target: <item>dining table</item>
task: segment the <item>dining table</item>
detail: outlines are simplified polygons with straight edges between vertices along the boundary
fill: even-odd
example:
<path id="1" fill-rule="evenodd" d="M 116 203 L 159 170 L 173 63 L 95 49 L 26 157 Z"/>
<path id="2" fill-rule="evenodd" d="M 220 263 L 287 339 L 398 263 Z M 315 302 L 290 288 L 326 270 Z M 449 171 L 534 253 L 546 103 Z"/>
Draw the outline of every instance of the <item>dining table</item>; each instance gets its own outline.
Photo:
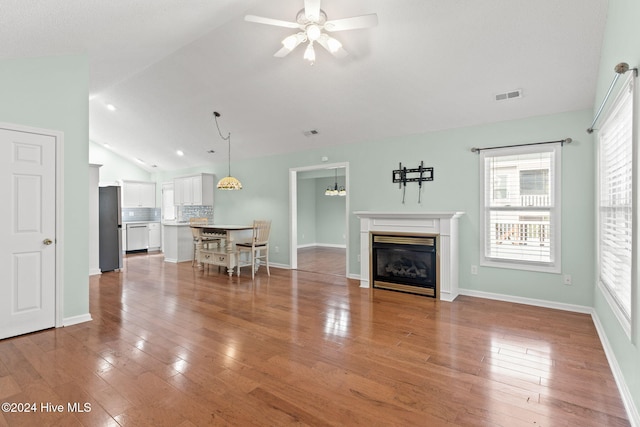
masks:
<path id="1" fill-rule="evenodd" d="M 253 225 L 213 224 L 192 224 L 191 228 L 197 230 L 196 247 L 196 256 L 198 268 L 203 269 L 205 264 L 220 266 L 226 267 L 228 275 L 231 277 L 238 264 L 238 254 L 235 248 L 235 243 L 242 242 L 250 242 L 253 236 Z M 211 248 L 205 247 L 203 238 L 220 238 L 220 244 L 216 247 Z"/>

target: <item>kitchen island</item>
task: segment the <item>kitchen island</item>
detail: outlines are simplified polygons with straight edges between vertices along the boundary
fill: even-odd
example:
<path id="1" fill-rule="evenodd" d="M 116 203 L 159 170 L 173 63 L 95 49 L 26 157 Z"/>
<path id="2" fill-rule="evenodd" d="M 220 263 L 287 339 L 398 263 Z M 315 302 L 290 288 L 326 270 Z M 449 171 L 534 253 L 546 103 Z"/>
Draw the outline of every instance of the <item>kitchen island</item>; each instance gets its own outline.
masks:
<path id="1" fill-rule="evenodd" d="M 188 222 L 166 221 L 162 223 L 164 248 L 164 256 L 165 262 L 175 263 L 193 260 L 194 247 L 192 231 Z"/>
<path id="2" fill-rule="evenodd" d="M 234 268 L 238 265 L 237 253 L 235 251 L 234 243 L 251 241 L 253 234 L 253 225 L 229 225 L 205 224 L 203 225 L 191 225 L 190 228 L 199 231 L 195 234 L 207 235 L 221 238 L 224 246 L 212 249 L 207 249 L 203 248 L 202 241 L 197 241 L 196 250 L 199 268 L 203 268 L 203 263 L 213 265 L 226 267 L 228 275 L 232 277 Z"/>

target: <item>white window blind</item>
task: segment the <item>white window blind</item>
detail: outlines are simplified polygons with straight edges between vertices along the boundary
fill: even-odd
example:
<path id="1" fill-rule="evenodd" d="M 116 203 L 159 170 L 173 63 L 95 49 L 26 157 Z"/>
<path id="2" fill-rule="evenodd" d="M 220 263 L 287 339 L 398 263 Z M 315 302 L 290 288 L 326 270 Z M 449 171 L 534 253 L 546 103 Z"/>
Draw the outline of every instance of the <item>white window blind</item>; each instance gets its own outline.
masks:
<path id="1" fill-rule="evenodd" d="M 631 317 L 631 285 L 633 218 L 632 214 L 633 202 L 632 191 L 633 175 L 632 171 L 633 163 L 633 78 L 629 78 L 611 107 L 609 114 L 602 124 L 598 132 L 600 185 L 599 186 L 599 275 L 600 281 L 618 306 L 628 323 Z"/>
<path id="2" fill-rule="evenodd" d="M 483 234 L 482 245 L 483 257 L 480 262 L 485 265 L 543 271 L 559 272 L 559 210 L 560 144 L 527 146 L 492 150 L 481 153 L 481 180 L 483 199 Z"/>

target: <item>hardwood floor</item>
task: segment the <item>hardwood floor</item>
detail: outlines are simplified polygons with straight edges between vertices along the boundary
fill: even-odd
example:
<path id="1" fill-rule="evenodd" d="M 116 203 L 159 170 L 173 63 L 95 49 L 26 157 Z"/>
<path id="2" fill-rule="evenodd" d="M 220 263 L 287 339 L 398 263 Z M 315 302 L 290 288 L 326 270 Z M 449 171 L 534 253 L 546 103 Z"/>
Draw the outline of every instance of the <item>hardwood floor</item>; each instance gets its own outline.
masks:
<path id="1" fill-rule="evenodd" d="M 307 247 L 298 249 L 298 270 L 331 274 L 346 276 L 346 249 L 342 248 L 326 247 Z"/>
<path id="2" fill-rule="evenodd" d="M 362 289 L 357 282 L 339 276 L 272 268 L 270 279 L 262 269 L 252 282 L 250 275 L 230 278 L 224 273 L 197 271 L 189 263 L 165 264 L 161 255 L 126 257 L 124 272 L 92 276 L 90 286 L 91 322 L 0 341 L 0 402 L 36 403 L 37 413 L 0 413 L 0 426 L 110 426 L 278 425 L 491 426 L 629 426 L 623 405 L 593 324 L 589 315 L 460 296 L 453 304 L 391 291 Z M 69 412 L 67 404 L 90 404 L 90 412 Z M 63 411 L 43 412 L 41 404 L 63 405 Z"/>

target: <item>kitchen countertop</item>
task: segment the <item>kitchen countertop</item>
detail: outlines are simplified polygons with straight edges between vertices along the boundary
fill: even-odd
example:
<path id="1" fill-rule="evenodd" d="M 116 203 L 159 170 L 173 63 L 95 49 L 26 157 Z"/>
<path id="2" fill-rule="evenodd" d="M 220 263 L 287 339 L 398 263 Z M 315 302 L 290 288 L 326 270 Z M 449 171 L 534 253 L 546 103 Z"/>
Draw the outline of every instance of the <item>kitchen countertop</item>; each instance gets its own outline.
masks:
<path id="1" fill-rule="evenodd" d="M 147 221 L 124 221 L 123 220 L 122 225 L 133 224 L 143 224 L 156 223 L 160 223 L 160 220 L 149 220 Z"/>
<path id="2" fill-rule="evenodd" d="M 164 221 L 163 220 L 162 225 L 169 226 L 190 226 L 190 223 L 188 222 L 170 221 Z"/>

